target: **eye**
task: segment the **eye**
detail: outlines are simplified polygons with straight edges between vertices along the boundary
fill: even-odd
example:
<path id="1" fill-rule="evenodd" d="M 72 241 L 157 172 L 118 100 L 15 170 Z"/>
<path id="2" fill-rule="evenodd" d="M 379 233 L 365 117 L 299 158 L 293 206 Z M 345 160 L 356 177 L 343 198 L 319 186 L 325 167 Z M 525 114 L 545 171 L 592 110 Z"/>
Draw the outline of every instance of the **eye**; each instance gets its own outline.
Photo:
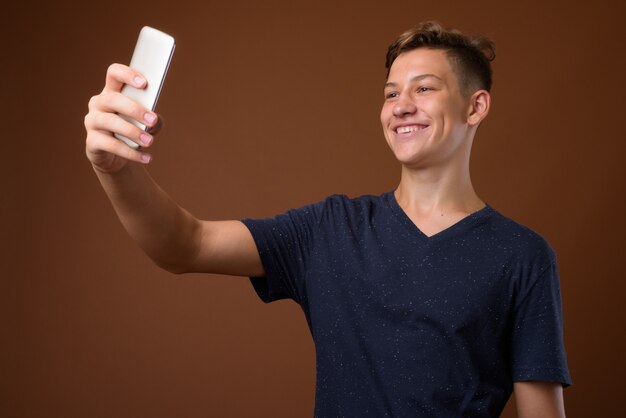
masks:
<path id="1" fill-rule="evenodd" d="M 422 93 L 427 92 L 433 90 L 430 87 L 422 86 L 417 89 L 417 90 L 418 93 Z"/>
<path id="2" fill-rule="evenodd" d="M 391 91 L 393 92 L 387 92 L 385 95 L 385 99 L 392 99 L 398 97 L 398 94 L 399 93 Z"/>

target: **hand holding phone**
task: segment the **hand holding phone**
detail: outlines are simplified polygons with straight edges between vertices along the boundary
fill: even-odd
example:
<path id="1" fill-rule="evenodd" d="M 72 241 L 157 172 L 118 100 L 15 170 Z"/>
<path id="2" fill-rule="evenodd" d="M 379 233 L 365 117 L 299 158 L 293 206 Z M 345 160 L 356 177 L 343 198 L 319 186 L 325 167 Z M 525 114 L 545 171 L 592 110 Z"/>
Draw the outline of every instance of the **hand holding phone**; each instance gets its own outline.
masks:
<path id="1" fill-rule="evenodd" d="M 125 85 L 122 89 L 123 94 L 139 103 L 151 111 L 155 110 L 157 101 L 175 48 L 175 41 L 173 37 L 165 33 L 150 27 L 146 26 L 141 29 L 133 55 L 129 66 L 133 69 L 141 73 L 147 80 L 147 86 L 143 89 L 138 89 L 129 85 Z M 119 134 L 115 134 L 116 137 L 134 149 L 138 149 L 139 145 L 135 142 L 124 136 Z M 145 129 L 145 125 L 129 117 L 121 116 L 126 120 L 143 130 Z"/>

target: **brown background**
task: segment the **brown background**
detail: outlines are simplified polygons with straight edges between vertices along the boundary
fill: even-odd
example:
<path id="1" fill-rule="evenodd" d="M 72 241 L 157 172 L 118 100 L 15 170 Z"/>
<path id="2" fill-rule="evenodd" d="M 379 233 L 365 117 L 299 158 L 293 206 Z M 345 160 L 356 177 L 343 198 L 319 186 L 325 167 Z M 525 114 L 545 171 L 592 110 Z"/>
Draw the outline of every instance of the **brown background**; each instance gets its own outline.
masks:
<path id="1" fill-rule="evenodd" d="M 399 0 L 391 2 L 181 2 L 57 2 L 4 6 L 0 87 L 1 152 L 0 417 L 311 417 L 314 391 L 314 349 L 302 314 L 292 301 L 263 306 L 245 279 L 200 275 L 174 276 L 154 267 L 122 230 L 85 157 L 83 119 L 89 97 L 101 89 L 109 62 L 128 62 L 140 27 L 148 24 L 175 35 L 178 46 L 158 110 L 167 121 L 157 143 L 151 173 L 180 204 L 202 218 L 234 218 L 267 216 L 341 192 L 353 196 L 393 189 L 400 171 L 384 142 L 379 124 L 386 47 L 401 31 L 424 19 L 437 19 L 445 25 L 491 36 L 497 43 L 493 110 L 476 139 L 471 170 L 478 195 L 502 212 L 543 234 L 557 251 L 562 277 L 566 340 L 574 386 L 565 392 L 568 417 L 613 417 L 623 412 L 625 283 L 623 269 L 624 205 L 624 8 L 621 1 L 565 2 L 424 2 Z M 513 417 L 510 403 L 505 416 Z"/>

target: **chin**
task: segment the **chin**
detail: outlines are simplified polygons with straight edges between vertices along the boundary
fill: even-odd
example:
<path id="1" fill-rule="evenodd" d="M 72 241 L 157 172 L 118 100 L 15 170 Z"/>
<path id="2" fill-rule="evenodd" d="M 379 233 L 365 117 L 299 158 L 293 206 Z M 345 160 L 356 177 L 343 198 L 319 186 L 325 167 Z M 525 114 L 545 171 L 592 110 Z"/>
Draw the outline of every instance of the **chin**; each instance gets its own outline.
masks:
<path id="1" fill-rule="evenodd" d="M 399 163 L 403 165 L 408 165 L 419 164 L 423 162 L 427 158 L 427 154 L 419 147 L 421 149 L 414 149 L 408 150 L 404 149 L 392 149 L 394 156 Z"/>

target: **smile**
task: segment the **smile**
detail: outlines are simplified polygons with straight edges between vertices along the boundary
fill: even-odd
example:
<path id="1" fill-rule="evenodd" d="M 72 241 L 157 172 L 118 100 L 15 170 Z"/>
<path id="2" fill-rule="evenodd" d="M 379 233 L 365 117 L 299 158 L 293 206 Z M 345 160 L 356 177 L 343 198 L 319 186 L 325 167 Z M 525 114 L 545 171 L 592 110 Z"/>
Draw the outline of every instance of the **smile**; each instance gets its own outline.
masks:
<path id="1" fill-rule="evenodd" d="M 397 134 L 406 134 L 416 132 L 425 129 L 429 127 L 429 125 L 415 124 L 417 125 L 414 125 L 400 126 L 394 129 Z"/>

